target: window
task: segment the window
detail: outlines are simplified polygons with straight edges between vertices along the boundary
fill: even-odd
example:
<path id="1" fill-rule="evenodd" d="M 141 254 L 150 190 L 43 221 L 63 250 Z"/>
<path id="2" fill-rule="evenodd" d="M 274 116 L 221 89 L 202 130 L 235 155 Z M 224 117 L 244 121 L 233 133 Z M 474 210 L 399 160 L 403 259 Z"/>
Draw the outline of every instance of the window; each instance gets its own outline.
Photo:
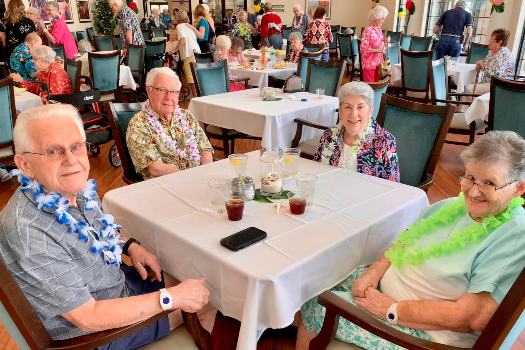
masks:
<path id="1" fill-rule="evenodd" d="M 517 59 L 516 64 L 516 72 L 515 74 L 520 78 L 525 78 L 525 26 L 525 22 L 524 24 L 521 36 L 520 47 L 518 51 Z"/>
<path id="2" fill-rule="evenodd" d="M 489 1 L 481 0 L 467 0 L 465 9 L 472 15 L 473 23 L 473 34 L 472 41 L 475 42 L 485 44 L 487 43 L 490 35 L 488 31 L 490 16 L 491 4 Z M 457 0 L 430 0 L 428 6 L 428 11 L 425 32 L 427 36 L 433 35 L 433 28 L 436 23 L 443 12 L 453 8 Z"/>

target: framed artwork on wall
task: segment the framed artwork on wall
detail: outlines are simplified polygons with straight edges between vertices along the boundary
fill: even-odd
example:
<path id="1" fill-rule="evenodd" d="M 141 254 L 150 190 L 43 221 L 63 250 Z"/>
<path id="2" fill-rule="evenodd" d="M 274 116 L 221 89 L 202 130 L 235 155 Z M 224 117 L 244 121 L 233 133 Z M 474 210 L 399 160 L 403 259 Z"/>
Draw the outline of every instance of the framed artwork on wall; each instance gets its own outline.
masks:
<path id="1" fill-rule="evenodd" d="M 77 8 L 79 20 L 81 22 L 87 22 L 91 21 L 91 18 L 89 8 L 89 4 L 87 0 L 77 0 Z"/>
<path id="2" fill-rule="evenodd" d="M 331 18 L 331 0 L 306 0 L 306 6 L 305 4 L 306 12 L 310 17 L 313 17 L 313 13 L 314 13 L 316 8 L 319 7 L 323 7 L 326 11 L 326 18 L 329 19 Z"/>
<path id="3" fill-rule="evenodd" d="M 73 23 L 73 19 L 70 0 L 58 0 L 57 2 L 59 6 L 59 11 L 62 17 L 69 23 Z M 39 9 L 42 20 L 46 22 L 50 22 L 48 16 L 45 10 L 46 4 L 46 0 L 29 0 L 30 7 L 34 7 Z"/>

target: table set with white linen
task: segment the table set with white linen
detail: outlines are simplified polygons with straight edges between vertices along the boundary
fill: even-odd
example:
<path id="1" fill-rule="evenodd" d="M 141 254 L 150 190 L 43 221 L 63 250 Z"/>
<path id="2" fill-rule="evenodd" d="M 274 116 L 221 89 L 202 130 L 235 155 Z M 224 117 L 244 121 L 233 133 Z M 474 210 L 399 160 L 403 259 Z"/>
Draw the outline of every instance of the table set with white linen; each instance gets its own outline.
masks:
<path id="1" fill-rule="evenodd" d="M 490 92 L 485 94 L 477 97 L 472 101 L 472 103 L 465 112 L 464 114 L 467 125 L 477 120 L 484 121 L 488 121 L 489 108 L 490 96 Z"/>
<path id="2" fill-rule="evenodd" d="M 262 87 L 268 87 L 268 79 L 270 76 L 277 79 L 285 80 L 297 72 L 297 64 L 293 63 L 287 63 L 285 68 L 279 68 L 267 67 L 263 70 L 256 68 L 242 68 L 238 65 L 229 65 L 229 71 L 231 78 L 235 77 L 244 79 L 245 78 L 249 78 L 248 84 L 251 86 Z"/>
<path id="3" fill-rule="evenodd" d="M 318 178 L 314 198 L 302 216 L 291 215 L 287 207 L 277 211 L 275 203 L 246 202 L 242 221 L 228 221 L 226 213 L 217 213 L 211 209 L 211 200 L 207 185 L 210 179 L 231 174 L 230 163 L 227 159 L 106 192 L 103 202 L 105 211 L 115 216 L 116 222 L 122 225 L 126 236 L 137 238 L 158 257 L 161 267 L 179 280 L 204 277 L 210 293 L 210 304 L 226 315 L 241 321 L 237 349 L 247 350 L 256 349 L 257 340 L 265 329 L 287 327 L 303 303 L 343 280 L 356 266 L 373 262 L 409 224 L 415 221 L 422 210 L 428 206 L 427 196 L 420 189 L 299 158 L 299 172 L 316 174 Z M 234 253 L 220 245 L 219 240 L 252 225 L 266 232 L 268 236 L 265 240 Z M 257 185 L 260 180 L 259 151 L 248 153 L 247 175 L 252 177 Z M 294 191 L 294 181 L 286 180 L 284 184 Z"/>
<path id="4" fill-rule="evenodd" d="M 119 80 L 119 86 L 120 86 L 134 90 L 136 90 L 137 86 L 136 82 L 134 80 L 130 67 L 125 65 L 120 65 Z M 84 54 L 76 59 L 82 62 L 82 68 L 81 75 L 90 77 L 89 64 L 88 55 Z M 110 53 L 113 51 L 99 51 L 96 53 Z"/>
<path id="5" fill-rule="evenodd" d="M 260 95 L 260 89 L 256 88 L 228 93 L 192 98 L 189 105 L 189 109 L 200 122 L 228 129 L 233 129 L 253 136 L 262 137 L 262 147 L 290 147 L 292 141 L 296 131 L 295 118 L 301 118 L 317 124 L 332 126 L 337 122 L 337 111 L 339 104 L 337 97 L 327 96 L 319 97 L 313 94 L 303 92 L 292 94 L 276 94 L 284 98 L 278 101 L 263 101 Z M 306 140 L 321 136 L 322 130 L 310 128 L 304 128 L 301 140 Z"/>
<path id="6" fill-rule="evenodd" d="M 24 90 L 25 89 L 17 88 L 15 86 L 15 104 L 16 112 L 19 113 L 24 111 L 30 108 L 35 107 L 42 106 L 43 104 L 41 98 L 37 95 Z"/>

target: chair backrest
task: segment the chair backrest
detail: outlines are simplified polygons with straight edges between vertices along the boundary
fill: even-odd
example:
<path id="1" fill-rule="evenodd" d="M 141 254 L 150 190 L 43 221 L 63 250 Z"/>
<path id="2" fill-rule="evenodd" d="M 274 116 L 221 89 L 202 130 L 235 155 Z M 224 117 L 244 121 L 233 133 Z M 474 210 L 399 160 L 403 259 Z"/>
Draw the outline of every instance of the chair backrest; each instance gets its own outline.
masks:
<path id="1" fill-rule="evenodd" d="M 308 42 L 304 41 L 303 43 L 304 47 L 309 52 L 318 52 L 319 50 L 323 50 L 324 46 L 321 44 L 312 44 Z"/>
<path id="2" fill-rule="evenodd" d="M 338 34 L 339 30 L 337 29 L 332 28 L 331 32 L 332 34 L 332 40 L 329 44 L 329 48 L 330 50 L 334 50 L 337 49 L 338 40 L 337 39 Z"/>
<path id="3" fill-rule="evenodd" d="M 432 65 L 431 91 L 431 96 L 434 104 L 443 104 L 446 102 L 439 102 L 435 100 L 448 100 L 448 79 L 446 71 L 446 63 L 443 59 L 443 61 Z"/>
<path id="4" fill-rule="evenodd" d="M 409 51 L 426 51 L 430 50 L 432 43 L 432 36 L 425 37 L 413 36 L 412 35 L 410 42 Z"/>
<path id="5" fill-rule="evenodd" d="M 283 28 L 282 29 L 284 34 L 283 39 L 289 40 L 288 39 L 288 38 L 290 34 L 292 31 L 292 27 L 290 26 L 283 26 Z"/>
<path id="6" fill-rule="evenodd" d="M 108 105 L 109 112 L 107 114 L 111 116 L 110 121 L 112 128 L 112 134 L 116 144 L 121 161 L 123 170 L 123 179 L 127 184 L 138 182 L 143 180 L 143 176 L 136 172 L 126 142 L 126 135 L 129 122 L 133 116 L 143 108 L 143 103 L 114 103 L 110 102 Z"/>
<path id="7" fill-rule="evenodd" d="M 108 53 L 102 53 L 92 52 L 88 53 L 88 58 L 90 67 L 90 74 L 94 88 L 99 90 L 103 94 L 107 94 L 112 93 L 119 88 L 120 62 L 120 51 L 116 50 Z"/>
<path id="8" fill-rule="evenodd" d="M 350 59 L 354 60 L 355 54 L 353 51 L 352 46 L 352 41 L 353 35 L 349 34 L 344 34 L 338 33 L 337 37 L 340 55 L 341 58 Z"/>
<path id="9" fill-rule="evenodd" d="M 401 37 L 401 48 L 405 50 L 409 50 L 410 49 L 411 39 L 412 37 L 409 35 L 402 34 Z"/>
<path id="10" fill-rule="evenodd" d="M 402 33 L 401 31 L 397 32 L 391 31 L 387 31 L 387 37 L 390 37 L 390 43 L 397 43 L 399 44 L 401 40 Z"/>
<path id="11" fill-rule="evenodd" d="M 71 32 L 71 34 L 76 43 L 78 43 L 78 38 L 76 34 L 76 32 Z"/>
<path id="12" fill-rule="evenodd" d="M 89 40 L 87 35 L 86 32 L 82 30 L 83 31 L 76 31 L 76 34 L 78 41 L 87 39 L 88 40 Z"/>
<path id="13" fill-rule="evenodd" d="M 316 93 L 316 89 L 320 88 L 325 89 L 325 95 L 332 96 L 336 96 L 337 91 L 341 84 L 344 76 L 346 62 L 342 60 L 330 62 L 314 61 L 313 60 L 309 62 L 306 82 L 305 87 L 305 91 L 312 93 Z"/>
<path id="14" fill-rule="evenodd" d="M 300 77 L 303 83 L 303 86 L 306 86 L 306 83 L 309 63 L 311 60 L 320 61 L 321 59 L 322 54 L 323 50 L 318 50 L 320 51 L 312 52 L 301 52 L 299 56 L 296 75 Z"/>
<path id="15" fill-rule="evenodd" d="M 429 90 L 432 68 L 432 51 L 407 51 L 401 48 L 402 87 L 404 90 L 413 91 L 421 91 L 426 92 Z"/>
<path id="16" fill-rule="evenodd" d="M 145 49 L 143 45 L 133 45 L 129 44 L 127 48 L 126 59 L 126 64 L 130 69 L 132 73 L 134 80 L 140 84 L 142 83 L 144 75 L 144 59 Z"/>
<path id="17" fill-rule="evenodd" d="M 453 114 L 453 106 L 437 106 L 413 102 L 387 95 L 383 95 L 380 109 L 377 119 L 378 123 L 395 136 L 401 176 L 401 182 L 413 186 L 418 186 L 429 176 L 433 175 Z"/>
<path id="18" fill-rule="evenodd" d="M 154 41 L 147 40 L 145 48 L 145 68 L 148 73 L 152 68 L 163 67 L 163 60 L 157 58 L 155 55 L 160 54 L 164 54 L 165 52 L 166 40 Z"/>
<path id="19" fill-rule="evenodd" d="M 89 27 L 85 29 L 87 30 L 86 31 L 87 35 L 89 41 L 94 42 L 96 35 L 95 31 L 93 27 Z"/>
<path id="20" fill-rule="evenodd" d="M 113 42 L 114 48 L 118 50 L 122 50 L 123 48 L 122 41 L 119 35 L 114 35 L 113 38 Z"/>
<path id="21" fill-rule="evenodd" d="M 62 61 L 65 65 L 66 55 L 65 57 L 65 52 L 63 44 L 57 44 L 53 45 L 49 45 L 55 52 L 57 56 L 57 57 L 61 57 Z"/>
<path id="22" fill-rule="evenodd" d="M 390 59 L 391 65 L 394 65 L 400 63 L 400 49 L 399 42 L 391 42 L 388 47 L 387 52 L 388 58 Z"/>
<path id="23" fill-rule="evenodd" d="M 218 62 L 208 63 L 201 63 L 191 64 L 191 68 L 198 96 L 205 96 L 229 92 L 229 84 L 228 67 L 226 59 Z"/>
<path id="24" fill-rule="evenodd" d="M 112 37 L 108 36 L 95 36 L 95 49 L 98 51 L 110 51 L 114 50 L 113 42 Z"/>
<path id="25" fill-rule="evenodd" d="M 65 66 L 66 65 L 65 69 L 72 83 L 72 91 L 74 92 L 78 92 L 80 91 L 81 81 L 80 77 L 81 75 L 82 65 L 82 61 L 78 60 L 66 60 Z"/>
<path id="26" fill-rule="evenodd" d="M 208 52 L 200 53 L 194 51 L 194 55 L 195 57 L 196 63 L 211 63 L 214 61 L 212 52 Z"/>
<path id="27" fill-rule="evenodd" d="M 336 33 L 341 31 L 341 25 L 330 25 L 331 29 L 332 32 L 336 32 Z"/>
<path id="28" fill-rule="evenodd" d="M 151 37 L 166 37 L 166 33 L 164 28 L 155 28 L 151 29 Z"/>
<path id="29" fill-rule="evenodd" d="M 522 116 L 525 109 L 525 82 L 521 82 L 506 80 L 492 76 L 491 83 L 488 124 L 488 130 L 510 130 L 515 132 L 525 138 L 525 120 Z"/>
<path id="30" fill-rule="evenodd" d="M 150 31 L 146 30 L 143 30 L 142 32 L 143 38 L 146 42 L 146 40 L 151 40 L 151 38 Z"/>
<path id="31" fill-rule="evenodd" d="M 386 78 L 377 82 L 372 83 L 368 83 L 368 85 L 370 85 L 374 91 L 374 107 L 373 114 L 372 116 L 375 121 L 376 119 L 380 109 L 382 97 L 386 92 L 391 79 L 391 78 L 392 77 L 388 76 Z"/>
<path id="32" fill-rule="evenodd" d="M 14 84 L 12 78 L 7 78 L 0 80 L 0 148 L 8 147 L 12 147 L 12 154 L 14 154 L 13 133 L 13 129 L 16 119 L 16 112 L 14 90 Z"/>
<path id="33" fill-rule="evenodd" d="M 467 56 L 466 63 L 475 63 L 479 60 L 480 60 L 484 59 L 487 55 L 489 51 L 488 45 L 485 45 L 477 43 L 471 43 L 469 51 Z"/>

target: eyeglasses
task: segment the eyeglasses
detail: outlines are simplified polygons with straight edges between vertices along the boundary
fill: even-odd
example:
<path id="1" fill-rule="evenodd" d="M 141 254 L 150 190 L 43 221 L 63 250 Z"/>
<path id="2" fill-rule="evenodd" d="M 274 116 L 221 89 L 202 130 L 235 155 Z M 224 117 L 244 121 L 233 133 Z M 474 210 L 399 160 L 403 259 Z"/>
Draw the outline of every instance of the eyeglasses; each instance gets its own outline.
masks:
<path id="1" fill-rule="evenodd" d="M 517 180 L 512 181 L 499 186 L 495 185 L 489 181 L 485 181 L 480 183 L 474 181 L 474 179 L 469 177 L 463 176 L 459 176 L 460 185 L 463 189 L 467 190 L 471 188 L 475 185 L 477 185 L 479 191 L 487 194 L 491 194 L 516 182 Z"/>
<path id="2" fill-rule="evenodd" d="M 67 149 L 69 149 L 69 152 L 76 156 L 86 155 L 88 147 L 88 142 L 81 142 L 73 144 L 67 148 L 59 146 L 54 146 L 49 148 L 45 150 L 45 153 L 30 152 L 28 151 L 21 154 L 27 154 L 40 155 L 53 160 L 63 160 L 66 156 Z"/>
<path id="3" fill-rule="evenodd" d="M 180 91 L 173 90 L 169 90 L 165 88 L 161 87 L 158 87 L 150 86 L 151 88 L 160 93 L 164 95 L 168 95 L 169 94 L 174 96 L 178 96 L 180 92 Z"/>

